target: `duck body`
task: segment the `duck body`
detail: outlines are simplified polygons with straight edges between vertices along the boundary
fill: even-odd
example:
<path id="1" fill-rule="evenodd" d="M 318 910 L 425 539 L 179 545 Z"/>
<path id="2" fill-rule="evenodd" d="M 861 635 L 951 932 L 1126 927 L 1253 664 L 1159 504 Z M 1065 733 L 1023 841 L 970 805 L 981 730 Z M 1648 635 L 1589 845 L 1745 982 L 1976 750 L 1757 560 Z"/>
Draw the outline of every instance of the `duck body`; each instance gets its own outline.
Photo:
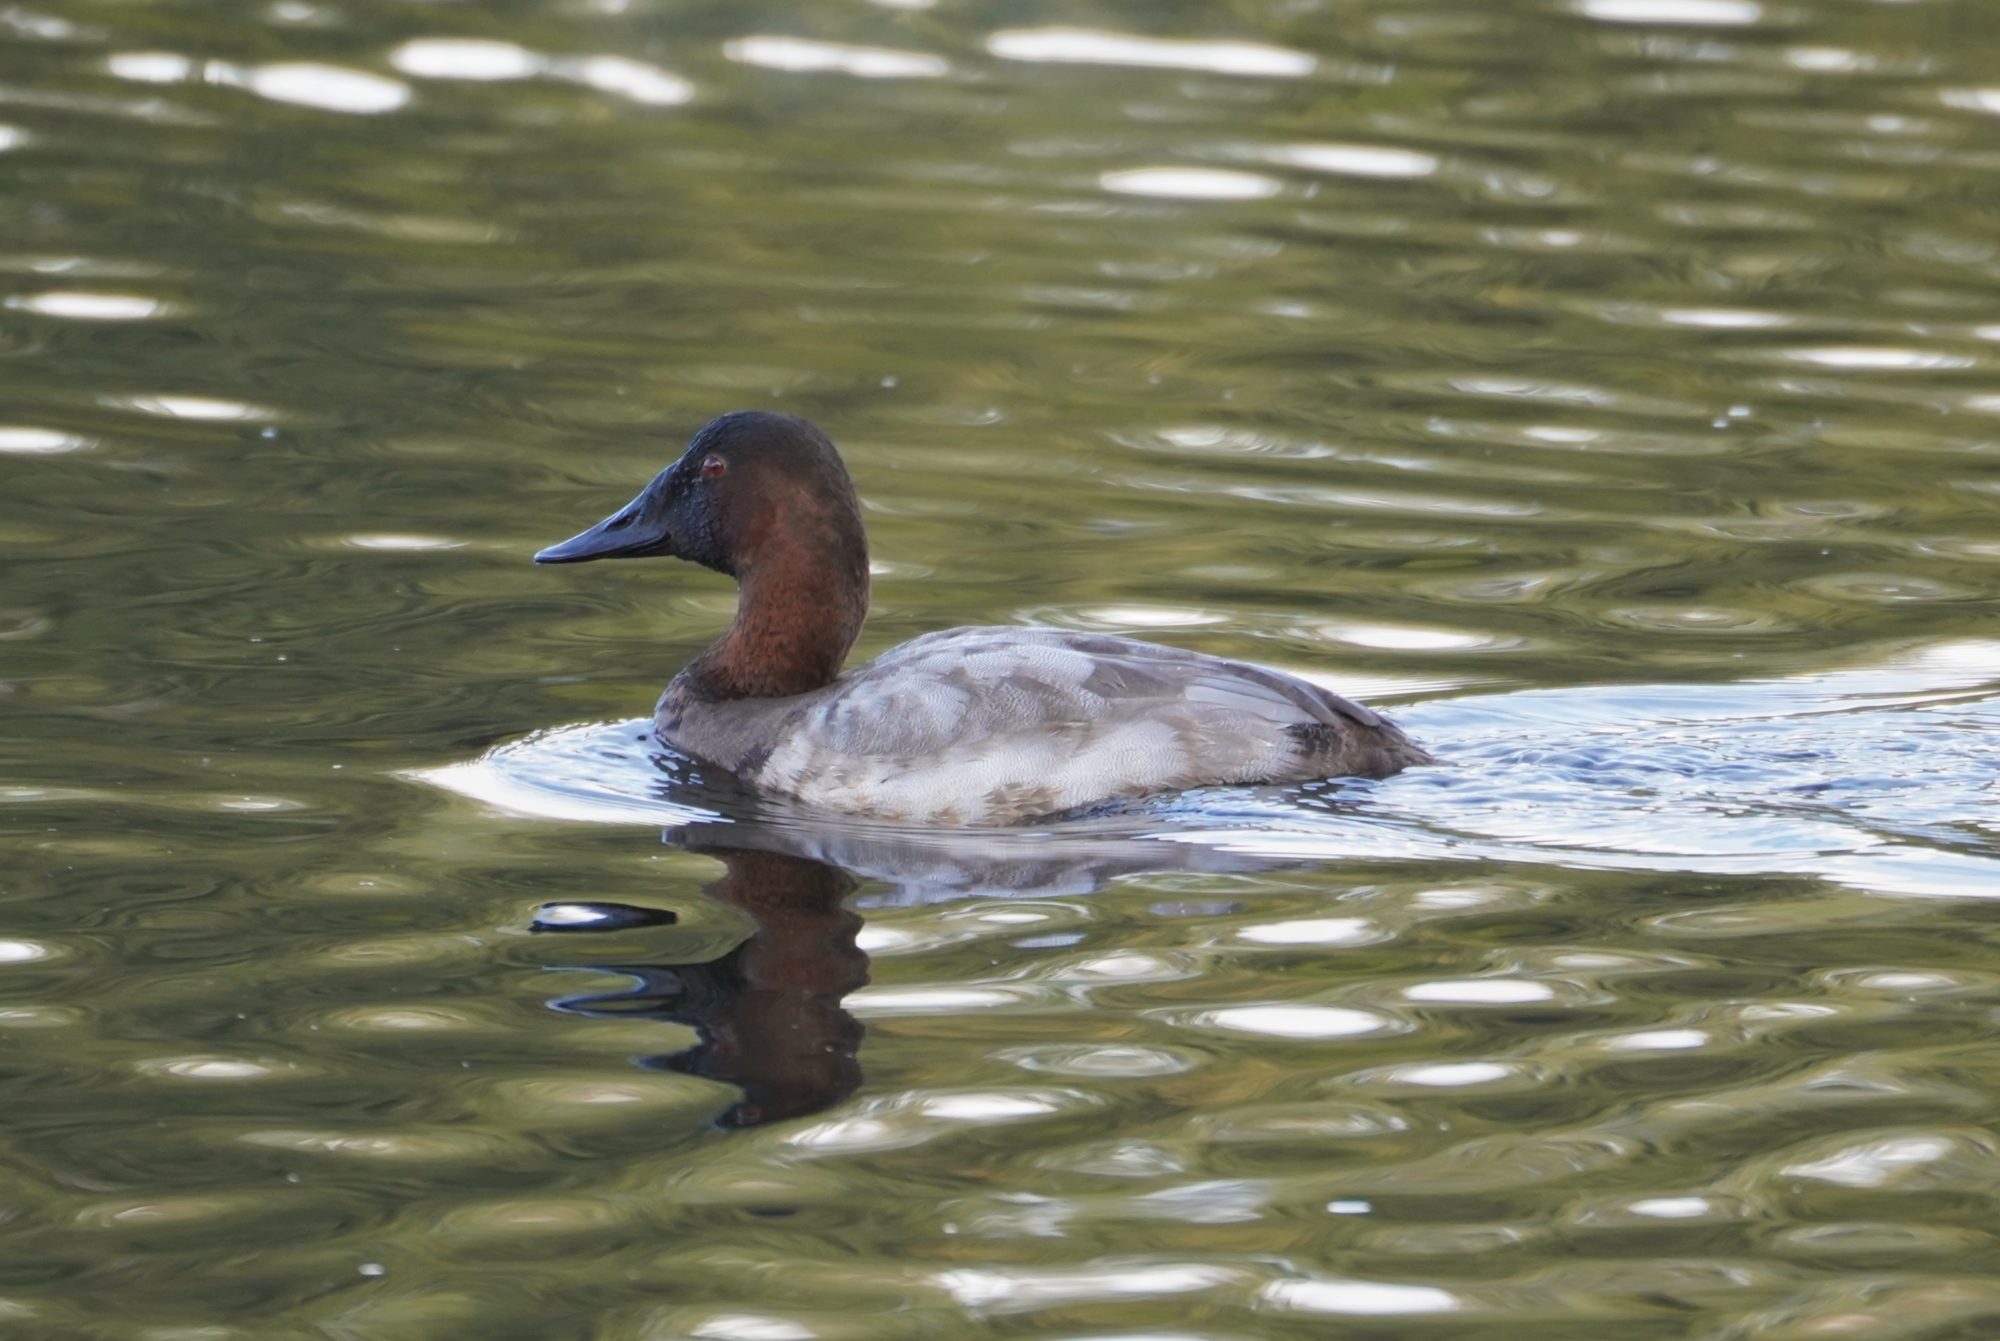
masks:
<path id="1" fill-rule="evenodd" d="M 852 487 L 830 443 L 806 421 L 780 415 L 741 412 L 716 420 L 633 503 L 593 529 L 535 556 L 541 563 L 672 553 L 731 574 L 742 588 L 736 619 L 724 636 L 672 680 L 656 708 L 655 731 L 665 745 L 725 769 L 754 788 L 838 813 L 929 825 L 1007 825 L 1115 801 L 1211 785 L 1297 782 L 1339 776 L 1384 777 L 1433 758 L 1382 716 L 1296 677 L 1241 662 L 1125 638 L 1042 628 L 970 627 L 925 634 L 843 674 L 839 669 L 860 630 L 867 606 L 867 553 Z"/>
<path id="2" fill-rule="evenodd" d="M 1219 784 L 1280 783 L 1348 775 L 1383 777 L 1430 758 L 1381 716 L 1302 680 L 1248 664 L 1124 638 L 1047 629 L 968 626 L 924 635 L 840 676 L 824 689 L 776 699 L 710 699 L 696 681 L 678 677 L 661 699 L 654 726 L 664 744 L 720 765 L 755 788 L 831 810 L 930 825 L 1004 825 L 1130 798 Z"/>

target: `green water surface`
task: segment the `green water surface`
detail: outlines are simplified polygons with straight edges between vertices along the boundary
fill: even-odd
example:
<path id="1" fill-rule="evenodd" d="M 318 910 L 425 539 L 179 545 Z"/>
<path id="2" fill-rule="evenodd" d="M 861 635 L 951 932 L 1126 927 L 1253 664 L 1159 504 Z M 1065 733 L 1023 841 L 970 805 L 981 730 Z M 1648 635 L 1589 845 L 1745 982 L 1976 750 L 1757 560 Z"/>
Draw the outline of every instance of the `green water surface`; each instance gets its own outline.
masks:
<path id="1" fill-rule="evenodd" d="M 2000 24 L 1989 0 L 1235 0 L 1222 4 L 564 0 L 0 0 L 0 1337 L 40 1341 L 1305 1341 L 1309 1338 L 1989 1338 L 2000 1334 L 2000 745 Z M 917 840 L 685 800 L 632 724 L 732 609 L 723 578 L 667 562 L 538 571 L 527 556 L 623 503 L 711 415 L 753 406 L 809 415 L 841 444 L 865 502 L 877 576 L 863 655 L 956 623 L 1113 630 L 1289 668 L 1389 708 L 1451 763 L 1379 786 L 1190 800 L 1120 829 Z"/>

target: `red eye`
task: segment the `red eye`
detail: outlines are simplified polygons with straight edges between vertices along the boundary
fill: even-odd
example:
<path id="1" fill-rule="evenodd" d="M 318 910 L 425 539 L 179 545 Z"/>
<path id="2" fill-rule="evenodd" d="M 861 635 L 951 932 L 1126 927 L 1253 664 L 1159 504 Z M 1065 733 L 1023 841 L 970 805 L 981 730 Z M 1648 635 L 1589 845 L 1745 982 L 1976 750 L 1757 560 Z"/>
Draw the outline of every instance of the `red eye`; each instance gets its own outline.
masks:
<path id="1" fill-rule="evenodd" d="M 727 464 L 720 456 L 711 454 L 705 457 L 700 466 L 700 477 L 705 480 L 713 480 L 725 474 L 727 469 Z"/>

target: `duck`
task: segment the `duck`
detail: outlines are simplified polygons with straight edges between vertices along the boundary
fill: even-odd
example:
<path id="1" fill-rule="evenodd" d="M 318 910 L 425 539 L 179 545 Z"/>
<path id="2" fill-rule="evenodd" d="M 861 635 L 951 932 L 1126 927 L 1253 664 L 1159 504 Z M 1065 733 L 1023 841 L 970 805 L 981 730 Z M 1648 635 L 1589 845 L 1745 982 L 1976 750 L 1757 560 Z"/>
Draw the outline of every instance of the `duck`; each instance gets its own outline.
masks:
<path id="1" fill-rule="evenodd" d="M 852 669 L 843 669 L 870 609 L 869 552 L 856 488 L 830 438 L 805 418 L 768 411 L 738 411 L 713 419 L 630 503 L 583 532 L 534 554 L 538 565 L 653 557 L 677 557 L 735 579 L 739 603 L 726 631 L 670 680 L 656 707 L 652 729 L 663 746 L 726 772 L 759 794 L 858 819 L 938 827 L 1006 826 L 1096 812 L 1202 787 L 1298 783 L 1340 777 L 1381 778 L 1437 760 L 1384 716 L 1309 682 L 1259 665 L 1107 634 L 1039 627 L 979 626 L 928 632 Z"/>

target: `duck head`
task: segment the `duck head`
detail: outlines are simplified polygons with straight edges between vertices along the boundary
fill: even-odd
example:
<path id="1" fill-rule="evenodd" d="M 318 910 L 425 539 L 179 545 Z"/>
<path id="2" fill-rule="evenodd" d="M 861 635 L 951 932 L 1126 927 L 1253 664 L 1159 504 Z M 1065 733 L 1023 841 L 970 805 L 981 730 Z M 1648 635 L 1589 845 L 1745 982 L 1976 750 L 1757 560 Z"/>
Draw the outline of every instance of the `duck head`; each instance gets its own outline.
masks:
<path id="1" fill-rule="evenodd" d="M 629 504 L 580 534 L 536 552 L 534 561 L 545 565 L 612 558 L 677 557 L 741 579 L 773 556 L 813 550 L 822 562 L 839 563 L 858 553 L 865 574 L 866 544 L 853 485 L 833 445 L 819 429 L 804 419 L 778 413 L 743 411 L 720 416 L 698 431 L 679 460 L 656 476 Z"/>
<path id="2" fill-rule="evenodd" d="M 826 684 L 837 674 L 865 619 L 869 592 L 868 554 L 859 505 L 850 479 L 830 440 L 810 422 L 785 414 L 745 411 L 717 417 L 697 433 L 679 460 L 655 477 L 633 501 L 595 526 L 534 556 L 539 564 L 573 563 L 596 559 L 668 556 L 688 560 L 736 578 L 742 593 L 729 631 L 685 672 L 703 692 L 716 697 L 767 697 L 801 693 Z"/>

